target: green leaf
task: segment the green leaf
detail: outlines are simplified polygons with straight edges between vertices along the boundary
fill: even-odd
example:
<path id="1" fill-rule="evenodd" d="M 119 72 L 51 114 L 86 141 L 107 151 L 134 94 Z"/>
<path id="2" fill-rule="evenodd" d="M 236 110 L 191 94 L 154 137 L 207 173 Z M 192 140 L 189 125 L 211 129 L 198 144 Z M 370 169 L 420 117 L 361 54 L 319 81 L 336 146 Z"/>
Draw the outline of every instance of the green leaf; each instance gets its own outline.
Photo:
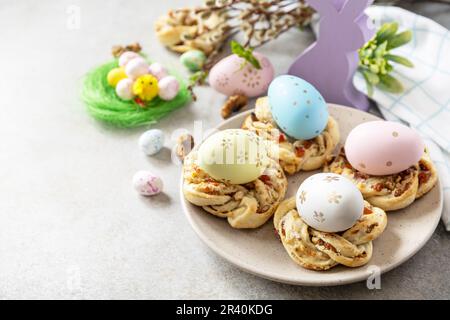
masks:
<path id="1" fill-rule="evenodd" d="M 256 69 L 261 69 L 261 66 L 257 58 L 253 55 L 252 51 L 254 51 L 250 48 L 245 48 L 235 40 L 232 40 L 230 44 L 231 48 L 231 51 L 238 56 L 244 59 L 248 62 L 252 64 Z"/>
<path id="2" fill-rule="evenodd" d="M 388 73 L 392 72 L 394 68 L 393 67 L 391 64 L 387 63 L 386 66 L 386 70 Z"/>
<path id="3" fill-rule="evenodd" d="M 367 93 L 368 97 L 372 97 L 374 92 L 374 88 L 372 84 L 365 78 L 366 85 L 367 89 Z"/>
<path id="4" fill-rule="evenodd" d="M 388 43 L 387 49 L 390 50 L 404 45 L 411 41 L 412 37 L 412 33 L 410 30 L 406 30 L 408 31 L 405 31 L 396 35 L 389 40 Z"/>
<path id="5" fill-rule="evenodd" d="M 389 41 L 396 34 L 398 30 L 398 23 L 396 22 L 393 22 L 389 23 L 384 23 L 380 28 L 376 35 L 376 42 L 381 43 L 385 41 Z"/>
<path id="6" fill-rule="evenodd" d="M 380 45 L 378 46 L 374 53 L 374 54 L 376 58 L 380 58 L 386 53 L 387 43 L 388 45 L 387 41 L 385 41 Z"/>
<path id="7" fill-rule="evenodd" d="M 207 72 L 203 71 L 198 71 L 194 73 L 189 77 L 189 78 L 190 83 L 192 84 L 201 83 L 199 84 L 203 83 L 207 76 Z"/>
<path id="8" fill-rule="evenodd" d="M 403 85 L 395 78 L 387 74 L 385 75 L 381 75 L 379 76 L 380 80 L 379 84 L 376 86 L 382 90 L 387 91 L 391 93 L 397 94 L 402 92 L 403 90 Z"/>
<path id="9" fill-rule="evenodd" d="M 373 85 L 377 85 L 380 81 L 379 76 L 376 74 L 369 71 L 365 69 L 362 69 L 361 71 L 364 77 L 369 83 Z"/>
<path id="10" fill-rule="evenodd" d="M 388 54 L 384 56 L 387 60 L 400 64 L 401 64 L 407 67 L 413 68 L 414 66 L 414 64 L 408 59 L 404 57 L 396 55 Z"/>
<path id="11" fill-rule="evenodd" d="M 373 86 L 377 84 L 379 81 L 379 77 L 375 74 L 365 69 L 361 68 L 359 70 L 362 74 L 365 80 L 367 89 L 367 93 L 369 97 L 372 97 L 373 95 L 374 90 Z"/>

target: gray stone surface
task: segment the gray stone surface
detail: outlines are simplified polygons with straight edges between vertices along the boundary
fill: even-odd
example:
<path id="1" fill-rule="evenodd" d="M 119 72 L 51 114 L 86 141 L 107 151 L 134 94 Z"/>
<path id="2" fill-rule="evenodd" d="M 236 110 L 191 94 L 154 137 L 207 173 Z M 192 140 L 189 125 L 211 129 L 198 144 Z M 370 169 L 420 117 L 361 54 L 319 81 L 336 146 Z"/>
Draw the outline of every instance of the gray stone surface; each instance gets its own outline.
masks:
<path id="1" fill-rule="evenodd" d="M 1 75 L 0 158 L 0 298 L 10 299 L 25 298 L 112 298 L 229 299 L 278 298 L 282 299 L 353 298 L 450 298 L 449 262 L 450 258 L 450 239 L 441 224 L 426 246 L 408 262 L 383 276 L 381 290 L 368 290 L 363 282 L 341 287 L 317 288 L 298 287 L 274 283 L 242 272 L 215 255 L 197 238 L 180 209 L 178 187 L 180 170 L 170 162 L 170 148 L 174 142 L 168 139 L 165 150 L 153 158 L 146 157 L 137 149 L 137 139 L 144 129 L 116 130 L 101 125 L 88 116 L 79 100 L 81 78 L 86 71 L 108 59 L 111 45 L 139 41 L 153 58 L 164 63 L 178 66 L 177 56 L 167 51 L 158 44 L 153 33 L 153 21 L 171 7 L 185 6 L 188 1 L 81 1 L 17 1 L 5 0 L 0 2 Z M 163 130 L 169 138 L 176 128 L 192 129 L 194 120 L 202 119 L 205 129 L 221 122 L 219 111 L 223 98 L 207 88 L 199 88 L 199 101 L 175 112 L 155 126 Z M 285 70 L 292 58 L 312 41 L 311 34 L 292 31 L 262 49 L 273 61 L 278 72 Z M 132 190 L 130 181 L 134 172 L 141 169 L 149 169 L 161 174 L 165 183 L 165 194 L 149 199 L 140 197 Z M 450 24 L 448 6 L 417 7 L 449 28 Z M 81 9 L 81 24 L 79 29 L 66 28 L 71 4 Z"/>

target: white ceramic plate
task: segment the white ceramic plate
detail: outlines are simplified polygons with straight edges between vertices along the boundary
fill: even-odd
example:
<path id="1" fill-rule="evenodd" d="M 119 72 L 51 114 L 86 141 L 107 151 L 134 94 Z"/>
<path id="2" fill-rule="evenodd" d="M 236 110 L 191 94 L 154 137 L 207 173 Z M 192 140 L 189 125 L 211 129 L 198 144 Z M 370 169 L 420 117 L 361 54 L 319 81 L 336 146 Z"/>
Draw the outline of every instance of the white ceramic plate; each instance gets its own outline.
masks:
<path id="1" fill-rule="evenodd" d="M 387 228 L 380 238 L 374 241 L 374 251 L 372 259 L 367 265 L 357 268 L 349 268 L 342 266 L 338 266 L 327 271 L 313 271 L 304 269 L 293 262 L 276 236 L 271 219 L 259 229 L 247 230 L 239 230 L 231 228 L 226 220 L 218 218 L 191 204 L 185 200 L 180 189 L 183 209 L 191 225 L 200 238 L 215 252 L 222 257 L 243 270 L 261 277 L 280 282 L 299 285 L 317 286 L 340 285 L 365 280 L 376 270 L 386 272 L 398 266 L 407 260 L 423 247 L 433 233 L 439 221 L 443 203 L 440 189 L 437 184 L 429 193 L 406 208 L 388 214 L 388 224 Z M 341 136 L 341 143 L 343 143 L 351 129 L 361 123 L 380 119 L 375 116 L 352 108 L 334 105 L 329 105 L 330 114 L 336 119 L 339 124 Z M 318 171 L 305 172 L 288 177 L 289 183 L 287 197 L 293 196 L 302 181 Z M 220 130 L 240 127 L 244 119 L 251 111 L 237 115 L 216 127 Z"/>

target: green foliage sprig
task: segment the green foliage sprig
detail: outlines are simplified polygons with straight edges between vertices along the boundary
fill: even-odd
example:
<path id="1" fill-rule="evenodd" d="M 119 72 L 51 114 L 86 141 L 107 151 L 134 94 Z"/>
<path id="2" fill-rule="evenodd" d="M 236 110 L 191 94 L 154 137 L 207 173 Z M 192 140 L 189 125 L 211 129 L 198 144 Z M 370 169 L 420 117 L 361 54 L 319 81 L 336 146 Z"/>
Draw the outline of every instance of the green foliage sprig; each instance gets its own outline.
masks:
<path id="1" fill-rule="evenodd" d="M 404 45 L 411 41 L 412 37 L 412 32 L 408 30 L 398 33 L 398 22 L 384 23 L 377 32 L 375 36 L 359 50 L 359 57 L 360 61 L 358 70 L 362 73 L 366 83 L 368 91 L 368 95 L 372 97 L 375 86 L 382 90 L 393 93 L 400 93 L 404 90 L 401 82 L 390 74 L 394 69 L 392 63 L 400 64 L 411 68 L 414 66 L 411 61 L 404 57 L 392 54 L 390 51 Z"/>
<path id="2" fill-rule="evenodd" d="M 244 47 L 236 41 L 232 40 L 230 44 L 231 49 L 232 53 L 233 53 L 240 57 L 244 59 L 251 64 L 257 69 L 261 69 L 261 66 L 258 60 L 253 54 L 253 49 L 251 48 L 246 48 Z"/>

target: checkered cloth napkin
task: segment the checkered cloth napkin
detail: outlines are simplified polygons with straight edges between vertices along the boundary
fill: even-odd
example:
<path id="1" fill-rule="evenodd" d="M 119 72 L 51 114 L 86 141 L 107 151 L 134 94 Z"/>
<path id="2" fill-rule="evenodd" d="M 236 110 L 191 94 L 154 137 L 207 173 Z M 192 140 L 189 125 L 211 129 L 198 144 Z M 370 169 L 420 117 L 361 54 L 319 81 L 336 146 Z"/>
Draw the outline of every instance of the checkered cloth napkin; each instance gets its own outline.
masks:
<path id="1" fill-rule="evenodd" d="M 400 65 L 395 66 L 394 76 L 401 81 L 405 89 L 403 93 L 398 95 L 390 94 L 376 89 L 373 96 L 381 113 L 389 121 L 400 121 L 412 127 L 421 133 L 430 152 L 431 157 L 438 168 L 440 181 L 444 197 L 444 206 L 442 218 L 447 230 L 450 231 L 450 35 L 449 30 L 429 19 L 397 7 L 379 6 L 371 6 L 366 12 L 373 20 L 376 26 L 386 22 L 398 21 L 400 30 L 409 29 L 413 31 L 413 39 L 409 44 L 394 50 L 395 54 L 405 56 L 414 63 L 415 68 L 407 68 Z M 355 83 L 359 90 L 366 92 L 364 80 L 359 76 L 355 76 Z"/>

